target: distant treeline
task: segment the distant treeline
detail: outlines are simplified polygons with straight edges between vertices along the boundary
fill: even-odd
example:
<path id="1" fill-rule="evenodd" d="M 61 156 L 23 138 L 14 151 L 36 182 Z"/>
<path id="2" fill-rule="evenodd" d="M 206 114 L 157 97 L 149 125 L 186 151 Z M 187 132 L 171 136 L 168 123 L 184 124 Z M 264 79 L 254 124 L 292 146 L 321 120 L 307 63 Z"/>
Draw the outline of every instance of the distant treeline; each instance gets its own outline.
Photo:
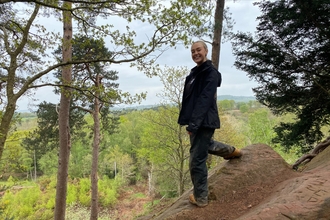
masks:
<path id="1" fill-rule="evenodd" d="M 253 96 L 241 96 L 225 95 L 219 95 L 221 96 L 217 96 L 217 100 L 221 101 L 222 100 L 234 100 L 236 102 L 245 102 L 254 101 L 257 99 Z"/>
<path id="2" fill-rule="evenodd" d="M 237 103 L 239 102 L 243 102 L 256 101 L 255 97 L 253 96 L 241 96 L 225 95 L 216 96 L 218 101 L 228 100 L 232 100 Z M 132 110 L 151 109 L 157 109 L 157 105 L 138 105 L 140 106 L 121 107 L 114 107 L 113 110 L 118 111 L 127 110 L 134 109 Z M 36 114 L 32 112 L 22 111 L 17 112 L 20 114 L 21 118 L 37 117 L 36 116 Z"/>

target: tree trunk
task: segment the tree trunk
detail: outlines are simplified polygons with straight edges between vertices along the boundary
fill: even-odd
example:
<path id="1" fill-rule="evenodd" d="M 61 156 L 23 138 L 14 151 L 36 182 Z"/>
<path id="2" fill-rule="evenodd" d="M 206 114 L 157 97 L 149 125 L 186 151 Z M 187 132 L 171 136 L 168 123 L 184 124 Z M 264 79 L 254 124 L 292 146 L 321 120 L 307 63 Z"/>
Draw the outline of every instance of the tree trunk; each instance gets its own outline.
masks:
<path id="1" fill-rule="evenodd" d="M 148 195 L 150 196 L 154 196 L 154 192 L 153 179 L 153 163 L 151 163 L 150 170 L 148 172 Z"/>
<path id="2" fill-rule="evenodd" d="M 56 220 L 65 220 L 66 202 L 67 188 L 68 166 L 69 162 L 70 150 L 71 145 L 70 140 L 69 117 L 70 107 L 71 91 L 69 87 L 64 87 L 61 91 L 60 105 L 59 114 L 59 147 L 58 170 L 57 176 L 56 195 L 54 218 Z M 63 11 L 63 32 L 64 30 L 63 39 L 63 63 L 71 61 L 72 57 L 72 16 L 70 11 Z M 62 78 L 63 84 L 68 85 L 72 82 L 72 69 L 71 65 L 63 66 L 62 73 Z M 68 2 L 64 2 L 63 7 L 67 9 L 72 9 L 72 3 Z"/>
<path id="3" fill-rule="evenodd" d="M 36 152 L 34 149 L 34 181 L 38 180 L 37 179 L 37 171 L 36 156 Z"/>
<path id="4" fill-rule="evenodd" d="M 15 111 L 15 107 L 17 100 L 10 100 L 10 98 L 8 98 L 8 103 L 4 112 L 1 119 L 0 130 L 0 160 L 2 157 L 3 151 L 10 127 L 11 122 Z"/>
<path id="5" fill-rule="evenodd" d="M 99 100 L 99 93 L 97 89 L 94 100 L 94 102 L 93 121 L 94 119 L 94 131 L 93 146 L 92 161 L 91 182 L 92 193 L 91 210 L 91 215 L 89 219 L 94 220 L 98 219 L 98 170 L 98 156 L 99 152 L 100 136 L 100 132 L 99 105 L 100 105 Z M 96 84 L 96 88 L 99 88 L 101 83 L 99 75 L 97 75 L 96 81 L 95 86 Z"/>
<path id="6" fill-rule="evenodd" d="M 213 65 L 218 69 L 219 69 L 220 54 L 221 42 L 222 33 L 223 21 L 224 10 L 225 0 L 217 0 L 215 13 L 214 16 L 214 29 L 212 45 L 212 57 L 211 57 Z"/>

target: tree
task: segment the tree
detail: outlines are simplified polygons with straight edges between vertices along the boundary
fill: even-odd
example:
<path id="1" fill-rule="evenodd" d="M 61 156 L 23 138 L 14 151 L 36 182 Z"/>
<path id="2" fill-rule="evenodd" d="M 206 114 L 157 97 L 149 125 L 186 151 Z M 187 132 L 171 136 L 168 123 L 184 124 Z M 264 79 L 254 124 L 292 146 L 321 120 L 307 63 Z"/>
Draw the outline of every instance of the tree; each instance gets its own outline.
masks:
<path id="1" fill-rule="evenodd" d="M 114 104 L 120 97 L 116 90 L 119 85 L 108 81 L 111 80 L 118 80 L 117 73 L 113 71 L 106 71 L 107 64 L 99 63 L 86 63 L 74 66 L 75 78 L 78 90 L 78 94 L 75 94 L 76 98 L 76 104 L 80 104 L 73 107 L 91 114 L 93 119 L 93 135 L 91 182 L 92 199 L 91 200 L 91 214 L 90 219 L 98 219 L 98 158 L 101 135 L 100 131 L 101 131 L 100 115 L 102 107 L 108 108 Z M 74 45 L 74 54 L 77 59 L 91 58 L 94 56 L 108 56 L 109 51 L 104 47 L 104 41 L 99 41 L 91 39 L 87 39 L 86 37 L 78 37 L 77 41 Z M 104 115 L 104 118 L 108 118 L 110 115 Z M 103 83 L 106 79 L 108 83 Z M 83 94 L 79 94 L 80 91 Z"/>
<path id="2" fill-rule="evenodd" d="M 41 102 L 38 106 L 36 113 L 37 117 L 37 127 L 32 131 L 23 139 L 22 143 L 23 147 L 31 153 L 35 151 L 36 155 L 36 159 L 37 165 L 40 158 L 48 152 L 54 149 L 58 150 L 59 142 L 58 112 L 59 106 L 53 103 Z M 78 139 L 83 142 L 86 141 L 86 133 L 84 129 L 82 129 L 86 126 L 86 122 L 84 119 L 86 113 L 73 108 L 71 102 L 70 113 L 70 121 L 69 125 L 72 136 L 73 142 Z"/>
<path id="3" fill-rule="evenodd" d="M 91 213 L 90 218 L 91 220 L 99 218 L 98 217 L 98 171 L 97 173 L 98 167 L 98 160 L 100 140 L 100 119 L 99 115 L 101 106 L 99 98 L 100 98 L 100 92 L 102 85 L 100 73 L 96 73 L 95 79 L 94 81 L 96 90 L 94 94 L 94 101 L 93 110 L 89 112 L 91 112 L 93 116 L 93 135 L 92 160 L 91 181 L 92 198 L 91 207 Z"/>
<path id="4" fill-rule="evenodd" d="M 117 145 L 116 145 L 112 147 L 103 152 L 102 162 L 103 168 L 104 173 L 108 172 L 108 176 L 111 178 L 117 178 L 118 175 L 121 179 L 129 184 L 132 177 L 137 174 L 134 171 L 135 167 L 133 163 L 133 158 L 128 155 L 127 153 L 123 153 L 123 149 L 121 148 Z M 111 172 L 110 174 L 109 172 L 110 170 Z M 107 170 L 104 169 L 105 167 Z"/>
<path id="5" fill-rule="evenodd" d="M 76 64 L 72 66 L 72 82 L 69 87 L 72 89 L 71 104 L 71 109 L 75 109 L 82 112 L 91 114 L 93 119 L 93 135 L 92 133 L 93 140 L 92 149 L 93 153 L 91 177 L 92 198 L 91 207 L 91 219 L 97 219 L 98 213 L 98 162 L 99 148 L 101 136 L 101 121 L 104 122 L 104 129 L 109 135 L 115 129 L 116 123 L 114 119 L 109 112 L 109 108 L 116 104 L 123 102 L 127 103 L 134 101 L 138 101 L 142 98 L 144 98 L 144 94 L 138 95 L 132 98 L 129 94 L 121 93 L 118 89 L 118 83 L 113 82 L 118 79 L 117 71 L 108 71 L 110 66 L 109 63 L 103 62 L 96 62 L 94 63 L 86 63 Z M 105 43 L 102 39 L 98 40 L 80 35 L 74 37 L 72 45 L 73 49 L 73 59 L 81 60 L 86 59 L 93 60 L 99 56 L 104 57 L 111 56 L 111 52 L 105 47 Z M 61 75 L 59 71 L 56 75 L 57 79 L 61 79 Z M 57 49 L 54 54 L 59 54 L 62 49 Z M 126 101 L 125 97 L 130 97 Z M 100 119 L 100 113 L 102 116 Z"/>
<path id="6" fill-rule="evenodd" d="M 182 104 L 182 98 L 185 78 L 189 72 L 189 69 L 185 67 L 179 67 L 175 68 L 171 67 L 166 67 L 159 75 L 160 79 L 164 86 L 162 93 L 158 94 L 162 99 L 166 107 L 159 110 L 159 112 L 161 117 L 156 121 L 153 122 L 157 124 L 163 129 L 156 129 L 156 131 L 164 131 L 168 130 L 170 136 L 168 137 L 166 132 L 158 134 L 157 137 L 160 137 L 160 146 L 164 146 L 168 155 L 171 160 L 169 160 L 169 167 L 177 183 L 177 191 L 179 195 L 182 195 L 186 189 L 187 181 L 190 180 L 189 171 L 187 166 L 188 162 L 190 145 L 187 137 L 186 130 L 181 126 L 177 124 L 177 120 Z M 173 104 L 173 108 L 169 106 Z"/>
<path id="7" fill-rule="evenodd" d="M 208 25 L 204 23 L 204 25 L 201 31 L 195 33 L 195 35 L 201 38 L 205 38 L 206 36 L 205 42 L 209 42 L 212 46 L 211 53 L 211 59 L 214 66 L 219 69 L 220 56 L 222 39 L 227 38 L 231 35 L 231 30 L 233 26 L 233 22 L 230 16 L 229 10 L 225 8 L 225 0 L 216 0 L 214 5 L 212 0 L 208 2 L 210 4 L 210 8 L 214 8 L 214 13 L 212 19 L 213 19 L 212 23 L 211 20 Z"/>
<path id="8" fill-rule="evenodd" d="M 330 49 L 330 22 L 329 18 L 330 4 L 328 0 L 310 0 L 306 1 L 298 0 L 281 0 L 279 1 L 264 1 L 258 2 L 262 15 L 258 18 L 259 22 L 255 36 L 245 33 L 237 33 L 233 39 L 234 53 L 236 57 L 235 66 L 239 69 L 245 71 L 250 78 L 258 82 L 259 86 L 253 89 L 257 100 L 268 107 L 277 115 L 292 113 L 296 115 L 296 121 L 291 123 L 283 122 L 275 128 L 277 136 L 273 141 L 280 143 L 288 149 L 294 146 L 300 146 L 303 152 L 309 151 L 313 144 L 321 140 L 324 135 L 321 131 L 322 125 L 329 125 L 330 105 Z"/>
<path id="9" fill-rule="evenodd" d="M 248 128 L 246 132 L 246 136 L 250 139 L 250 143 L 263 143 L 271 146 L 271 142 L 275 135 L 273 128 L 275 126 L 276 122 L 274 118 L 269 110 L 265 108 L 263 108 L 250 113 L 248 116 L 247 126 Z"/>
<path id="10" fill-rule="evenodd" d="M 62 72 L 61 83 L 66 87 L 62 87 L 60 100 L 59 119 L 59 145 L 58 168 L 57 177 L 55 206 L 54 217 L 55 220 L 64 220 L 65 218 L 66 203 L 67 187 L 68 169 L 70 152 L 71 144 L 71 139 L 69 126 L 71 96 L 72 94 L 70 86 L 72 82 L 72 65 L 66 65 L 62 67 Z M 63 44 L 62 55 L 63 63 L 71 62 L 72 58 L 72 15 L 70 10 L 72 9 L 72 2 L 64 2 L 63 7 L 67 9 L 63 11 Z"/>
<path id="11" fill-rule="evenodd" d="M 44 86 L 58 86 L 44 77 L 52 71 L 67 65 L 83 63 L 103 62 L 108 62 L 112 64 L 129 63 L 149 75 L 154 74 L 155 60 L 163 51 L 165 46 L 175 46 L 177 42 L 189 43 L 189 34 L 196 31 L 203 23 L 203 15 L 209 13 L 208 8 L 204 8 L 194 1 L 179 1 L 173 2 L 169 5 L 162 5 L 154 0 L 142 1 L 125 1 L 117 2 L 91 1 L 87 2 L 75 1 L 67 1 L 75 4 L 71 9 L 67 9 L 61 1 L 42 1 L 32 0 L 27 3 L 23 1 L 10 1 L 2 0 L 0 7 L 1 12 L 0 33 L 0 53 L 2 57 L 0 68 L 1 97 L 3 109 L 0 126 L 0 160 L 9 129 L 11 120 L 15 111 L 17 101 L 25 95 L 32 94 L 34 89 Z M 59 33 L 48 32 L 47 28 L 37 23 L 36 18 L 44 15 L 48 16 L 53 15 L 60 20 L 58 12 L 69 11 L 78 22 L 82 34 L 95 36 L 95 38 L 110 37 L 109 41 L 117 50 L 109 57 L 98 57 L 93 60 L 70 60 L 63 62 L 62 58 L 59 62 L 51 60 L 48 51 L 61 43 L 61 37 Z M 128 22 L 127 31 L 122 33 L 118 30 L 112 28 L 113 24 L 103 25 L 97 25 L 96 20 L 101 17 L 119 17 Z M 128 26 L 134 21 L 139 22 L 139 24 L 148 23 L 153 29 L 152 33 L 145 37 L 143 42 L 136 42 L 137 33 Z M 17 3 L 20 7 L 15 7 Z"/>
<path id="12" fill-rule="evenodd" d="M 17 9 L 13 8 L 11 4 L 6 4 L 4 5 L 0 5 L 1 11 L 0 20 L 0 37 L 1 41 L 0 46 L 0 53 L 2 57 L 0 64 L 0 80 L 1 88 L 0 92 L 1 98 L 1 106 L 3 107 L 0 128 L 0 160 L 2 155 L 5 143 L 15 111 L 17 100 L 28 90 L 29 86 L 33 86 L 33 82 L 37 80 L 40 76 L 37 74 L 31 77 L 24 73 L 32 71 L 36 72 L 39 70 L 39 66 L 45 63 L 36 54 L 40 54 L 46 56 L 44 52 L 45 48 L 43 44 L 49 42 L 50 48 L 53 44 L 46 38 L 37 38 L 33 36 L 28 37 L 34 21 L 39 11 L 40 7 L 38 4 L 33 10 L 29 11 L 31 16 L 27 19 L 17 17 Z M 38 32 L 39 29 L 36 27 Z"/>
<path id="13" fill-rule="evenodd" d="M 1 84 L 5 91 L 3 95 L 6 100 L 4 113 L 0 125 L 0 160 L 2 154 L 12 118 L 15 111 L 17 100 L 32 90 L 44 86 L 62 86 L 59 116 L 59 141 L 60 139 L 59 166 L 55 213 L 55 219 L 65 218 L 66 179 L 67 175 L 70 147 L 69 114 L 71 90 L 71 65 L 83 63 L 108 62 L 112 64 L 129 63 L 150 76 L 154 74 L 156 69 L 155 60 L 163 51 L 164 46 L 175 46 L 177 42 L 182 42 L 187 45 L 190 41 L 189 34 L 195 33 L 203 23 L 204 15 L 209 13 L 208 9 L 200 5 L 201 1 L 174 1 L 169 5 L 163 5 L 154 0 L 140 1 L 117 1 L 111 2 L 97 1 L 42 1 L 32 0 L 27 3 L 23 1 L 11 1 L 3 0 L 1 6 L 1 22 L 0 31 L 1 38 L 0 51 L 4 58 L 1 62 L 0 68 Z M 96 38 L 109 37 L 111 43 L 118 49 L 109 57 L 98 57 L 93 60 L 79 60 L 71 59 L 72 17 L 76 19 L 80 31 L 87 35 L 92 35 Z M 113 24 L 105 25 L 97 25 L 97 18 L 111 16 L 118 16 L 128 23 L 137 20 L 140 24 L 147 23 L 153 27 L 153 32 L 142 42 L 137 43 L 136 32 L 127 25 L 127 31 L 123 33 L 113 28 Z M 39 33 L 43 33 L 48 30 L 34 22 L 42 8 L 46 15 L 53 15 L 58 16 L 59 12 L 63 13 L 64 34 L 62 39 L 56 34 L 29 34 L 34 31 L 30 28 L 34 25 Z M 46 48 L 60 42 L 63 39 L 63 59 L 58 62 L 47 62 L 43 58 L 47 56 Z M 58 68 L 62 68 L 63 72 L 61 85 L 57 85 L 48 81 L 38 82 L 44 75 Z M 21 14 L 16 12 L 20 9 L 24 11 L 24 16 L 28 18 L 17 17 Z M 14 3 L 19 4 L 18 10 L 13 7 Z M 14 36 L 14 40 L 10 39 L 10 35 Z"/>
<path id="14" fill-rule="evenodd" d="M 184 128 L 177 124 L 177 120 L 181 106 L 181 102 L 184 84 L 184 78 L 190 70 L 185 67 L 180 67 L 176 68 L 170 67 L 165 67 L 158 75 L 164 86 L 163 92 L 157 95 L 162 98 L 163 105 L 156 111 L 145 112 L 144 116 L 147 121 L 149 121 L 149 125 L 144 130 L 144 134 L 141 138 L 141 143 L 142 147 L 138 151 L 140 157 L 147 161 L 148 169 L 149 184 L 152 184 L 158 180 L 151 179 L 155 176 L 158 176 L 159 180 L 162 178 L 161 183 L 171 189 L 173 193 L 181 195 L 187 188 L 189 177 L 188 161 L 190 144 L 189 146 L 188 136 Z M 173 189 L 172 185 L 176 186 L 175 190 Z M 150 189 L 154 187 L 149 185 Z"/>
<path id="15" fill-rule="evenodd" d="M 90 219 L 98 219 L 98 170 L 99 150 L 101 135 L 101 120 L 108 122 L 110 117 L 109 110 L 115 103 L 120 103 L 122 100 L 118 90 L 118 84 L 113 82 L 118 79 L 117 72 L 106 70 L 110 66 L 106 64 L 108 63 L 101 62 L 97 63 L 85 63 L 74 66 L 75 84 L 77 84 L 72 86 L 77 90 L 75 95 L 75 104 L 74 108 L 77 108 L 91 114 L 93 119 L 93 135 L 91 182 L 92 199 L 91 200 L 91 215 Z M 73 45 L 75 58 L 80 59 L 85 59 L 87 58 L 92 59 L 96 56 L 109 56 L 109 52 L 107 49 L 103 40 L 95 40 L 80 36 Z M 110 127 L 106 127 L 104 128 L 109 131 L 106 133 L 111 133 L 113 129 L 109 123 L 104 124 Z M 101 110 L 105 108 L 105 114 L 100 118 Z M 142 95 L 137 97 L 136 100 L 144 97 L 143 93 Z"/>
<path id="16" fill-rule="evenodd" d="M 226 99 L 227 100 L 222 100 L 218 102 L 219 105 L 223 111 L 233 110 L 235 106 L 235 102 L 234 100 L 230 100 Z"/>
<path id="17" fill-rule="evenodd" d="M 0 162 L 0 169 L 1 171 L 0 176 L 3 176 L 14 173 L 20 173 L 27 172 L 27 178 L 30 171 L 32 171 L 32 167 L 33 163 L 31 155 L 21 146 L 21 138 L 27 135 L 28 131 L 17 131 L 11 132 L 11 133 L 8 138 L 8 140 L 6 144 L 6 150 L 3 155 L 4 159 L 4 160 Z"/>
<path id="18" fill-rule="evenodd" d="M 216 6 L 214 14 L 214 28 L 212 46 L 212 62 L 214 66 L 218 69 L 219 67 L 220 54 L 221 44 L 222 29 L 223 25 L 224 10 L 225 0 L 216 0 Z"/>

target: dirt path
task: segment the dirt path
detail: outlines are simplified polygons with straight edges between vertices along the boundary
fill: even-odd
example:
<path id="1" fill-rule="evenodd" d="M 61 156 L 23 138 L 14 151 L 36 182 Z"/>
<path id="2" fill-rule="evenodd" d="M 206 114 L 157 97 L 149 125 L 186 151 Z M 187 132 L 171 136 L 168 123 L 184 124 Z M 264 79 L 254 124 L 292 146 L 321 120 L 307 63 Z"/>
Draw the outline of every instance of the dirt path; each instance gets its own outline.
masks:
<path id="1" fill-rule="evenodd" d="M 140 184 L 138 185 L 134 185 L 125 187 L 120 193 L 120 197 L 118 199 L 118 203 L 112 208 L 107 211 L 109 216 L 111 216 L 111 219 L 121 220 L 123 219 L 128 220 L 132 220 L 137 216 L 143 214 L 145 210 L 145 206 L 151 203 L 152 202 L 152 198 L 148 197 L 145 196 L 147 191 L 147 186 L 145 185 Z"/>

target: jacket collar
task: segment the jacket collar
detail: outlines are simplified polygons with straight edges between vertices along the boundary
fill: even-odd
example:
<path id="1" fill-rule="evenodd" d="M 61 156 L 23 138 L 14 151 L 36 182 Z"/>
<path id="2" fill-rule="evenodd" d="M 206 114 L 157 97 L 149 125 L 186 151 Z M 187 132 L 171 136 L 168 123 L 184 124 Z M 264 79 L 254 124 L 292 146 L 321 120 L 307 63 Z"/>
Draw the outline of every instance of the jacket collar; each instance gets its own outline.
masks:
<path id="1" fill-rule="evenodd" d="M 191 69 L 191 73 L 194 74 L 199 74 L 197 73 L 202 72 L 211 67 L 213 66 L 211 65 L 213 65 L 211 60 L 207 60 L 199 66 L 195 66 L 195 67 Z"/>

